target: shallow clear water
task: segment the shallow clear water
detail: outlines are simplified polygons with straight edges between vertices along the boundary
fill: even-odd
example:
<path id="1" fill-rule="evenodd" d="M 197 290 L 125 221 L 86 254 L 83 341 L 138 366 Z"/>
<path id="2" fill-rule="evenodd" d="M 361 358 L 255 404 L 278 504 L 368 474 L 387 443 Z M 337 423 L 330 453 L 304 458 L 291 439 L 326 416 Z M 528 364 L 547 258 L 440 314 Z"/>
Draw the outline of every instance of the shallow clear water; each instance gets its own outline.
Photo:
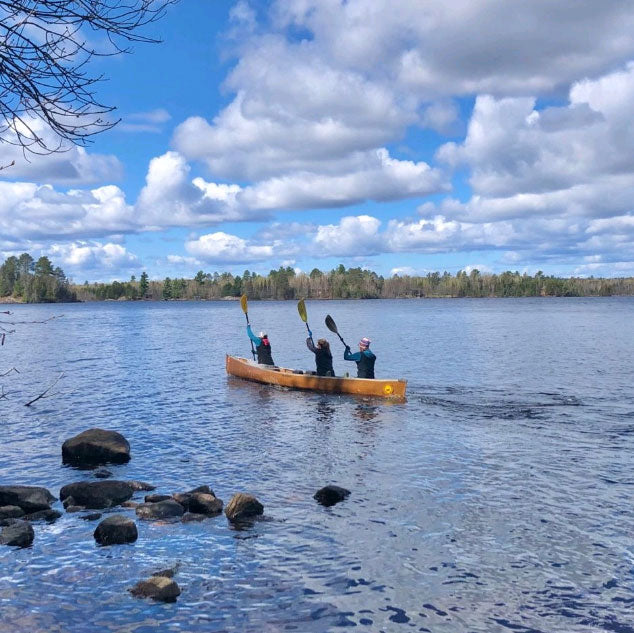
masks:
<path id="1" fill-rule="evenodd" d="M 5 436 L 0 451 L 0 483 L 45 485 L 57 496 L 60 486 L 92 475 L 61 465 L 61 442 L 92 426 L 121 431 L 132 444 L 130 464 L 108 467 L 116 478 L 149 480 L 161 492 L 178 492 L 206 482 L 226 503 L 235 491 L 251 491 L 265 504 L 265 519 L 239 531 L 222 516 L 195 524 L 138 522 L 139 540 L 132 546 L 97 547 L 92 536 L 96 524 L 67 513 L 53 525 L 36 524 L 34 545 L 25 550 L 0 547 L 0 631 L 153 631 L 330 631 L 349 626 L 368 631 L 496 632 L 501 631 L 634 631 L 634 470 L 634 299 L 545 299 L 307 302 L 313 334 L 330 338 L 339 372 L 355 368 L 341 359 L 342 345 L 322 324 L 327 312 L 334 317 L 344 338 L 353 346 L 361 335 L 371 336 L 377 357 L 377 376 L 402 376 L 409 380 L 406 404 L 286 391 L 226 377 L 224 354 L 251 354 L 239 303 L 116 303 L 15 307 L 13 318 L 27 321 L 65 315 L 45 324 L 20 325 L 0 350 L 0 372 L 14 366 L 21 371 L 1 378 L 0 423 Z M 314 361 L 304 342 L 306 332 L 293 302 L 251 302 L 250 315 L 255 330 L 268 329 L 278 365 L 310 368 Z M 152 572 L 178 562 L 182 596 L 172 605 L 133 599 L 125 590 Z M 347 501 L 328 509 L 316 504 L 311 495 L 326 483 L 336 483 L 353 491 Z M 62 373 L 57 396 L 23 406 Z"/>

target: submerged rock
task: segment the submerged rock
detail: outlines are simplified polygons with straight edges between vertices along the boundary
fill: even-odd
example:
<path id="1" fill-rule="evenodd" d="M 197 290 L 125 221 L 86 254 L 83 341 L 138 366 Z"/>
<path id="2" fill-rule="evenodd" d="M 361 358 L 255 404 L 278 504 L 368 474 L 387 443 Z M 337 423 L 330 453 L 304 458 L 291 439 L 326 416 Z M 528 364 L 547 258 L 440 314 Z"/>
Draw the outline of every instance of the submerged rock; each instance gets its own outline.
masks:
<path id="1" fill-rule="evenodd" d="M 262 514 L 264 508 L 262 504 L 252 495 L 244 493 L 236 493 L 227 505 L 225 509 L 225 514 L 230 521 L 237 521 Z"/>
<path id="2" fill-rule="evenodd" d="M 0 520 L 6 519 L 17 518 L 24 516 L 25 512 L 18 506 L 8 505 L 0 507 Z"/>
<path id="3" fill-rule="evenodd" d="M 172 498 L 170 495 L 162 494 L 151 494 L 145 496 L 144 501 L 147 503 L 156 503 L 162 501 L 168 500 Z"/>
<path id="4" fill-rule="evenodd" d="M 313 497 L 315 499 L 321 504 L 328 507 L 346 499 L 350 495 L 350 491 L 344 488 L 334 485 L 327 485 L 316 492 Z"/>
<path id="5" fill-rule="evenodd" d="M 184 514 L 184 507 L 172 499 L 167 500 L 154 503 L 143 503 L 136 507 L 136 515 L 143 519 L 160 519 L 180 517 Z"/>
<path id="6" fill-rule="evenodd" d="M 67 439 L 62 446 L 62 458 L 64 463 L 79 466 L 88 466 L 109 463 L 127 463 L 130 459 L 130 446 L 127 440 L 117 432 L 96 428 L 85 431 L 74 437 Z"/>
<path id="7" fill-rule="evenodd" d="M 99 468 L 93 472 L 93 476 L 96 478 L 105 479 L 103 478 L 108 478 L 112 476 L 112 472 L 104 468 Z"/>
<path id="8" fill-rule="evenodd" d="M 108 517 L 99 523 L 94 532 L 94 539 L 101 545 L 108 545 L 130 543 L 137 541 L 138 533 L 135 522 L 131 519 L 122 515 L 117 514 Z"/>
<path id="9" fill-rule="evenodd" d="M 96 512 L 92 513 L 88 513 L 80 516 L 81 520 L 91 521 L 100 519 L 102 517 L 102 513 Z"/>
<path id="10" fill-rule="evenodd" d="M 0 486 L 0 506 L 19 506 L 25 513 L 49 509 L 52 502 L 57 499 L 45 488 L 33 486 L 10 485 L 8 486 Z"/>
<path id="11" fill-rule="evenodd" d="M 24 516 L 24 519 L 30 521 L 40 521 L 42 520 L 51 523 L 55 521 L 63 515 L 58 510 L 50 509 L 46 510 L 42 510 L 32 513 L 30 513 Z"/>
<path id="12" fill-rule="evenodd" d="M 127 482 L 131 486 L 134 491 L 150 491 L 155 490 L 156 486 L 145 482 L 132 480 Z"/>
<path id="13" fill-rule="evenodd" d="M 91 509 L 98 509 L 112 507 L 118 505 L 131 498 L 134 491 L 129 482 L 112 480 L 106 480 L 102 481 L 87 481 L 77 482 L 64 486 L 60 491 L 60 497 L 62 501 L 71 495 L 74 499 L 76 504 Z"/>
<path id="14" fill-rule="evenodd" d="M 18 519 L 14 519 L 10 525 L 3 527 L 0 533 L 0 545 L 5 545 L 19 547 L 27 547 L 31 545 L 34 539 L 34 532 L 32 526 L 26 521 Z"/>
<path id="15" fill-rule="evenodd" d="M 181 592 L 177 583 L 172 579 L 165 576 L 152 576 L 148 579 L 140 582 L 130 589 L 131 594 L 136 597 L 150 598 L 154 600 L 168 602 L 174 602 Z"/>
<path id="16" fill-rule="evenodd" d="M 182 522 L 199 522 L 209 518 L 210 515 L 187 512 L 182 516 Z"/>

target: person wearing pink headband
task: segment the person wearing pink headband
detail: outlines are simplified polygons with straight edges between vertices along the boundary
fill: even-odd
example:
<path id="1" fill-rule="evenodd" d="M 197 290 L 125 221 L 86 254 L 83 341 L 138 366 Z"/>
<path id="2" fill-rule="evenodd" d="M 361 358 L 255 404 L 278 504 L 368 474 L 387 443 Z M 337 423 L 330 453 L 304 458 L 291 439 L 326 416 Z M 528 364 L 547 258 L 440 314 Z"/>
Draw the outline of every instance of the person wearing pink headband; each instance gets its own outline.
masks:
<path id="1" fill-rule="evenodd" d="M 375 354 L 370 349 L 371 340 L 364 336 L 359 342 L 359 352 L 352 354 L 349 346 L 346 346 L 344 353 L 344 360 L 351 361 L 355 361 L 357 364 L 357 377 L 362 378 L 375 379 L 374 368 L 376 358 Z"/>

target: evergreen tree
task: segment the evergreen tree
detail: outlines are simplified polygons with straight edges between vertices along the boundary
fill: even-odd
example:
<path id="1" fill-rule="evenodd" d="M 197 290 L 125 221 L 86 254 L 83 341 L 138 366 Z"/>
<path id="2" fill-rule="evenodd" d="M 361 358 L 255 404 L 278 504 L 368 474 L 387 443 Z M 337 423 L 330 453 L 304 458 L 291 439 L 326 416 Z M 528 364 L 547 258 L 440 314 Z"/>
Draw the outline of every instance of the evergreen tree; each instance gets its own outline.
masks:
<path id="1" fill-rule="evenodd" d="M 149 285 L 148 276 L 147 274 L 144 270 L 140 277 L 139 290 L 141 298 L 144 298 L 147 293 Z"/>

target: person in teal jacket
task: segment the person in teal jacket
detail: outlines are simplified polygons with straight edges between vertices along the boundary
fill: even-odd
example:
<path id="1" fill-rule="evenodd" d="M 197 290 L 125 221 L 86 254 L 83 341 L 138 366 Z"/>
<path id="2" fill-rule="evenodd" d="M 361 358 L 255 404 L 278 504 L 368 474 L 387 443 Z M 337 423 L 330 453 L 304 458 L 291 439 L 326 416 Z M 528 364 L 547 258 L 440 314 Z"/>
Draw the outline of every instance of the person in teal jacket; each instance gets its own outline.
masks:
<path id="1" fill-rule="evenodd" d="M 357 377 L 373 379 L 375 378 L 374 369 L 376 358 L 375 354 L 369 349 L 371 342 L 369 338 L 363 337 L 359 342 L 359 352 L 352 354 L 349 346 L 346 346 L 344 353 L 344 360 L 349 361 L 355 361 L 357 364 Z"/>
<path id="2" fill-rule="evenodd" d="M 247 325 L 247 334 L 256 347 L 258 364 L 274 365 L 274 362 L 272 358 L 272 351 L 268 336 L 265 332 L 260 332 L 259 336 L 255 336 L 252 331 L 250 325 Z"/>

